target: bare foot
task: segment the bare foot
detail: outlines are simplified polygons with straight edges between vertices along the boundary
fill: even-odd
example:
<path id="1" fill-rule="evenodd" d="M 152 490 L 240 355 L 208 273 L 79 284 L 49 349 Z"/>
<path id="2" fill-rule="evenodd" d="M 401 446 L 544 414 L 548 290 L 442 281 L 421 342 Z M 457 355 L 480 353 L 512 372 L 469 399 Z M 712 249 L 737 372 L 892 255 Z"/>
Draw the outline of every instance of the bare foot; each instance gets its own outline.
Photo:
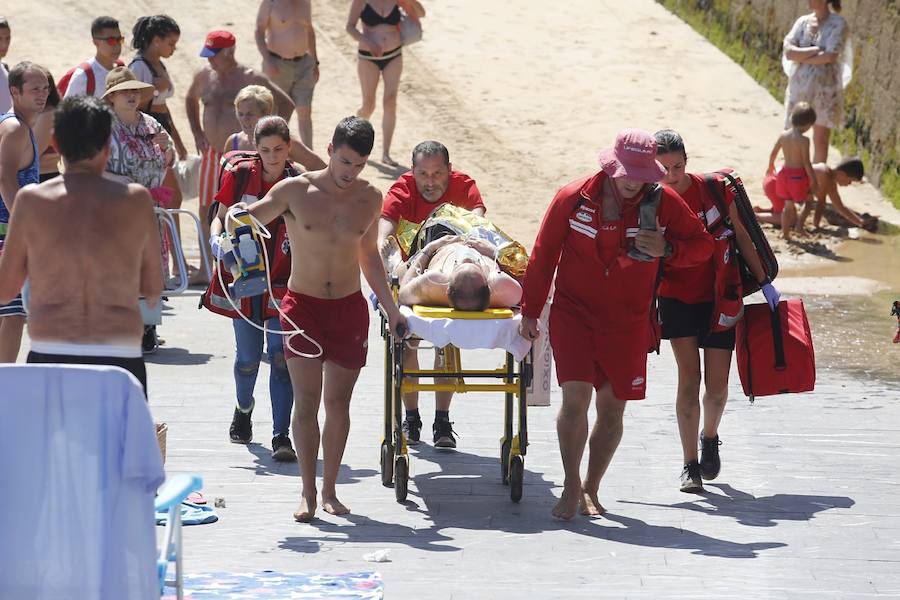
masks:
<path id="1" fill-rule="evenodd" d="M 302 523 L 307 523 L 311 522 L 315 514 L 316 506 L 315 496 L 308 498 L 302 495 L 299 507 L 293 514 L 295 520 Z"/>
<path id="2" fill-rule="evenodd" d="M 607 511 L 600 503 L 596 492 L 592 492 L 582 489 L 580 501 L 580 511 L 582 515 L 589 516 L 601 516 Z"/>
<path id="3" fill-rule="evenodd" d="M 574 490 L 564 488 L 562 495 L 552 511 L 552 515 L 558 519 L 569 520 L 575 516 L 578 508 L 580 493 L 580 486 Z"/>
<path id="4" fill-rule="evenodd" d="M 801 229 L 796 229 L 794 230 L 794 234 L 799 237 L 810 237 L 810 234 L 807 232 L 805 228 L 799 228 Z"/>
<path id="5" fill-rule="evenodd" d="M 384 154 L 382 157 L 382 163 L 383 163 L 391 167 L 398 167 L 399 163 L 392 159 L 388 154 Z"/>
<path id="6" fill-rule="evenodd" d="M 323 494 L 322 500 L 323 502 L 323 507 L 326 512 L 333 515 L 344 515 L 350 513 L 350 509 L 344 505 L 334 496 L 327 497 Z"/>

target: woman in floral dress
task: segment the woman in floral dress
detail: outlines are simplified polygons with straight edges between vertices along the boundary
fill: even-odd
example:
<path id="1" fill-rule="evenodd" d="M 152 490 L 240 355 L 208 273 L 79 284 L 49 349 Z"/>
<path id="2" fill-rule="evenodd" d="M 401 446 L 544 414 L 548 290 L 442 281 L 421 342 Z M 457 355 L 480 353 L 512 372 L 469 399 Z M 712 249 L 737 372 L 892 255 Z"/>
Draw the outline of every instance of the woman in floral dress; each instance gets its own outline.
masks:
<path id="1" fill-rule="evenodd" d="M 167 207 L 173 193 L 171 188 L 162 186 L 166 171 L 174 162 L 175 154 L 171 138 L 157 120 L 139 110 L 139 106 L 146 106 L 152 97 L 153 85 L 137 80 L 132 72 L 124 67 L 116 67 L 107 75 L 106 90 L 103 97 L 113 110 L 114 116 L 111 134 L 110 153 L 106 168 L 107 176 L 128 183 L 136 183 L 148 188 L 158 207 Z M 142 345 L 145 352 L 153 352 L 159 344 L 154 323 L 158 321 L 158 315 L 151 320 L 145 315 L 145 331 Z M 161 233 L 163 252 L 164 278 L 168 277 L 168 250 L 165 242 L 167 237 Z"/>
<path id="2" fill-rule="evenodd" d="M 786 127 L 790 127 L 789 118 L 795 104 L 799 102 L 807 102 L 815 109 L 817 118 L 813 130 L 814 153 L 812 163 L 826 163 L 831 129 L 841 125 L 843 114 L 843 88 L 849 83 L 852 60 L 848 26 L 845 19 L 839 14 L 841 7 L 841 0 L 808 0 L 809 7 L 813 12 L 797 19 L 783 43 L 783 63 L 789 79 L 785 97 Z"/>

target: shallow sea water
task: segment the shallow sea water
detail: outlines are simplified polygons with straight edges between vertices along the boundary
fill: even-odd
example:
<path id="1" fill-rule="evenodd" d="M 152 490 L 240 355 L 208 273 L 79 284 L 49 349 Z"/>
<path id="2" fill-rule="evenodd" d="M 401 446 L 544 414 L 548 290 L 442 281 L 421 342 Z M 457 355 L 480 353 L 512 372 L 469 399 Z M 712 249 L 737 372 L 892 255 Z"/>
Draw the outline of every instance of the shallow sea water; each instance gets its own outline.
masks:
<path id="1" fill-rule="evenodd" d="M 856 294 L 841 294 L 829 293 L 828 281 L 823 279 L 820 286 L 814 285 L 803 294 L 789 294 L 803 298 L 812 331 L 820 379 L 830 370 L 842 371 L 869 380 L 880 380 L 900 390 L 900 343 L 894 344 L 892 340 L 897 327 L 897 318 L 890 316 L 892 302 L 900 299 L 900 235 L 878 235 L 847 242 L 839 250 L 840 260 L 821 266 L 789 269 L 779 275 L 786 277 L 817 277 L 854 276 L 878 281 L 881 285 L 878 291 L 860 288 Z"/>

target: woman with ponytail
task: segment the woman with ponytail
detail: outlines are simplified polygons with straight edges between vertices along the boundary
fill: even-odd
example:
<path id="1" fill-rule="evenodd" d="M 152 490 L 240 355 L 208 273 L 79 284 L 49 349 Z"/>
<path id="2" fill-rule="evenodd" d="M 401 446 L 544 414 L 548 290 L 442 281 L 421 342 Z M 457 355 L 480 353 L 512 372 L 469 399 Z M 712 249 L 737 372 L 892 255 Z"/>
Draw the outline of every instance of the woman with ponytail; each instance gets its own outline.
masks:
<path id="1" fill-rule="evenodd" d="M 789 127 L 790 114 L 797 103 L 806 101 L 815 110 L 817 119 L 813 127 L 814 152 L 811 163 L 825 163 L 827 158 L 831 130 L 841 124 L 843 117 L 843 90 L 851 79 L 852 51 L 846 20 L 840 15 L 841 0 L 808 0 L 808 5 L 812 12 L 797 19 L 783 43 L 783 63 L 788 79 L 785 102 L 786 127 Z"/>
<path id="2" fill-rule="evenodd" d="M 175 50 L 180 36 L 180 28 L 172 18 L 166 15 L 153 15 L 139 18 L 133 28 L 133 47 L 137 52 L 128 67 L 139 80 L 152 84 L 155 88 L 152 101 L 141 109 L 161 123 L 166 130 L 173 138 L 179 157 L 183 159 L 187 153 L 168 110 L 166 100 L 174 95 L 173 83 L 161 59 L 171 57 Z"/>
<path id="3" fill-rule="evenodd" d="M 180 37 L 180 28 L 174 19 L 167 15 L 141 16 L 135 24 L 132 31 L 133 36 L 132 45 L 136 52 L 128 67 L 138 80 L 154 86 L 152 100 L 139 107 L 141 111 L 156 119 L 171 136 L 178 158 L 183 161 L 188 154 L 165 102 L 174 95 L 173 83 L 162 60 L 170 58 L 173 54 Z M 163 185 L 173 190 L 173 194 L 166 208 L 179 209 L 183 199 L 176 175 L 172 168 L 167 168 Z M 178 265 L 174 265 L 173 274 L 177 276 Z"/>

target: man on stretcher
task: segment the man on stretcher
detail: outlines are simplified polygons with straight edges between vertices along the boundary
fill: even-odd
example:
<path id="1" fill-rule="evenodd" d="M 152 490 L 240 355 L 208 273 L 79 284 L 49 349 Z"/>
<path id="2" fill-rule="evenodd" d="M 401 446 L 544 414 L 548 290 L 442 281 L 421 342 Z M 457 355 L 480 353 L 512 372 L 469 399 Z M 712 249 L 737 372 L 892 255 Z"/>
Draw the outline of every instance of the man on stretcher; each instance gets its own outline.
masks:
<path id="1" fill-rule="evenodd" d="M 401 263 L 393 273 L 399 277 L 399 303 L 407 305 L 449 306 L 457 310 L 470 311 L 482 311 L 489 307 L 512 307 L 519 303 L 522 293 L 521 285 L 511 276 L 501 271 L 495 259 L 497 248 L 487 240 L 468 236 L 446 235 L 427 244 L 406 263 Z"/>

